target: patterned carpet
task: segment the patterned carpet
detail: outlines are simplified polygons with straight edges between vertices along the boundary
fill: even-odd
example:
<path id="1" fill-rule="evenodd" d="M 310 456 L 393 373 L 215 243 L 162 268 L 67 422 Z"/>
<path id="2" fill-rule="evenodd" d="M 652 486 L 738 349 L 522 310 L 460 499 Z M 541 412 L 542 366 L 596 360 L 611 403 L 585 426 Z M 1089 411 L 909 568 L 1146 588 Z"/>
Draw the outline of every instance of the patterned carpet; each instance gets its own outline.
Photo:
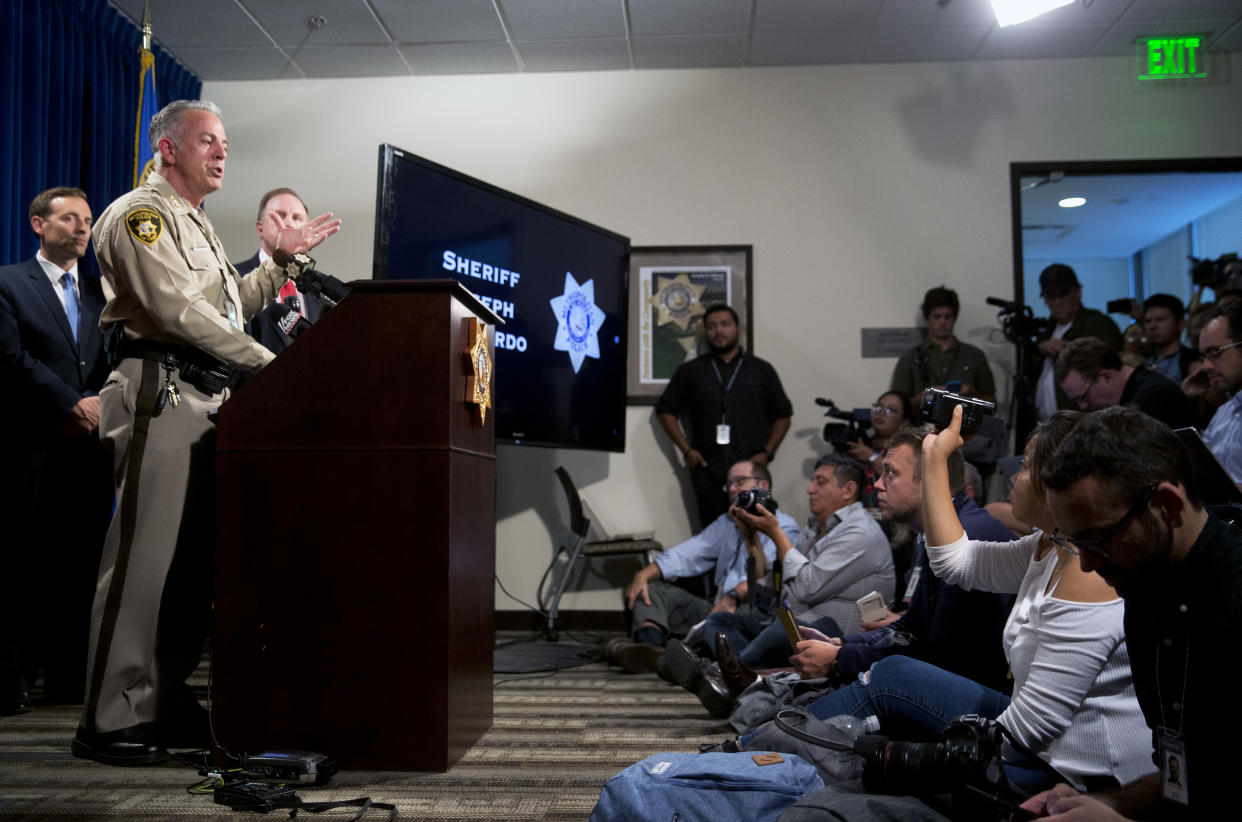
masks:
<path id="1" fill-rule="evenodd" d="M 729 732 L 726 723 L 711 719 L 692 695 L 651 675 L 630 675 L 599 662 L 549 674 L 496 675 L 494 720 L 491 730 L 448 773 L 342 772 L 326 787 L 301 789 L 298 794 L 307 802 L 352 799 L 365 796 L 397 805 L 400 819 L 453 820 L 587 820 L 605 780 L 633 762 L 660 751 L 695 751 L 700 741 L 722 739 Z M 17 820 L 172 820 L 235 820 L 258 817 L 215 804 L 210 795 L 191 795 L 186 789 L 200 780 L 194 768 L 177 762 L 144 769 L 108 767 L 72 758 L 68 751 L 80 710 L 70 707 L 43 707 L 25 715 L 0 718 L 0 816 Z M 355 809 L 339 809 L 304 819 L 350 819 Z M 387 813 L 372 809 L 363 819 L 385 820 Z M 605 637 L 577 634 L 578 641 L 601 641 Z M 205 689 L 205 668 L 196 684 Z M 278 810 L 272 818 L 288 817 Z"/>

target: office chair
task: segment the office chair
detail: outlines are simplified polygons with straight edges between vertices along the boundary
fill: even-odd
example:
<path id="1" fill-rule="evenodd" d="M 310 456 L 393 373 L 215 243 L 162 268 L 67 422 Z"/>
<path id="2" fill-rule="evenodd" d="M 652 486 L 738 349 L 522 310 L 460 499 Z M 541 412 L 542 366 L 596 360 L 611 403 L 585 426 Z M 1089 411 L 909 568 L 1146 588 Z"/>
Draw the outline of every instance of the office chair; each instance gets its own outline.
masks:
<path id="1" fill-rule="evenodd" d="M 561 551 L 567 552 L 569 557 L 564 573 L 558 583 L 547 612 L 546 633 L 549 641 L 555 642 L 558 638 L 557 621 L 560 601 L 579 557 L 605 557 L 629 554 L 644 554 L 644 565 L 650 562 L 654 553 L 663 549 L 661 542 L 648 538 L 635 538 L 631 535 L 604 536 L 603 540 L 587 541 L 592 521 L 585 516 L 583 501 L 572 479 L 564 466 L 554 469 L 566 495 L 570 513 L 570 532 L 566 538 L 568 543 L 559 543 L 553 559 L 553 566 Z"/>

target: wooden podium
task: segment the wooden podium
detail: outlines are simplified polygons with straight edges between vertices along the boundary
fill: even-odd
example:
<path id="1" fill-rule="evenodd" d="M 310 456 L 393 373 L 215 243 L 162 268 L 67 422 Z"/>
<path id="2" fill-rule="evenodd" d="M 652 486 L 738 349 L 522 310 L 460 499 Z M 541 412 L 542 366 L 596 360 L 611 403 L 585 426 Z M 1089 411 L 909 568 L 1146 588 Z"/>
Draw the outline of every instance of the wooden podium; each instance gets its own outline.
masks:
<path id="1" fill-rule="evenodd" d="M 389 280 L 358 282 L 348 296 L 222 406 L 218 416 L 217 541 L 212 698 L 217 745 L 235 755 L 273 749 L 310 750 L 335 757 L 343 770 L 445 771 L 492 725 L 495 500 L 494 408 L 480 425 L 478 409 L 465 401 L 473 366 L 467 352 L 472 318 L 496 325 L 498 318 L 453 280 Z M 488 333 L 488 364 L 495 351 Z"/>

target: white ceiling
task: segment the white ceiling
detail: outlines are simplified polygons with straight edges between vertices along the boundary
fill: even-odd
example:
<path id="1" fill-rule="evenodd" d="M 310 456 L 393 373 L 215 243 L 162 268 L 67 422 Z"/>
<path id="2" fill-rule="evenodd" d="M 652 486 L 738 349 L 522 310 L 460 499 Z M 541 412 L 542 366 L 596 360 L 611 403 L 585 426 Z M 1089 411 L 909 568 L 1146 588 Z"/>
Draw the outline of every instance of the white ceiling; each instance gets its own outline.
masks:
<path id="1" fill-rule="evenodd" d="M 1205 34 L 1211 51 L 1242 51 L 1242 3 L 1238 0 L 1082 0 L 1027 23 L 1005 29 L 997 28 L 988 0 L 109 0 L 137 23 L 148 1 L 156 41 L 206 81 L 474 73 L 699 68 L 1131 55 L 1137 37 L 1167 34 Z M 318 16 L 326 21 L 318 28 L 309 21 Z"/>
<path id="2" fill-rule="evenodd" d="M 1068 174 L 1059 182 L 1052 182 L 1024 191 L 1021 196 L 1024 256 L 1035 259 L 1126 258 L 1204 215 L 1242 195 L 1242 171 L 1123 174 Z M 1086 204 L 1076 208 L 1061 208 L 1057 201 L 1070 196 L 1085 197 Z M 1021 181 L 1023 187 L 1041 178 L 1025 177 Z"/>

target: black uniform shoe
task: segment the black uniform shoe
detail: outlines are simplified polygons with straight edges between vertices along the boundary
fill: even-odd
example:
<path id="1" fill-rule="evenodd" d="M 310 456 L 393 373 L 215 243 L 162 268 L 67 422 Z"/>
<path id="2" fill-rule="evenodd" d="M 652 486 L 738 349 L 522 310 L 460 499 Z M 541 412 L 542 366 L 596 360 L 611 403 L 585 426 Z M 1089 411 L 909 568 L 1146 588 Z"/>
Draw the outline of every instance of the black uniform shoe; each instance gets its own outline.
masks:
<path id="1" fill-rule="evenodd" d="M 641 674 L 655 672 L 661 656 L 666 652 L 663 648 L 635 642 L 620 649 L 616 654 L 619 662 L 624 669 L 631 673 Z"/>
<path id="2" fill-rule="evenodd" d="M 168 759 L 168 751 L 154 741 L 151 725 L 140 724 L 115 731 L 100 733 L 78 728 L 71 749 L 74 756 L 99 762 L 103 764 L 121 766 L 138 766 L 160 764 Z"/>
<path id="3" fill-rule="evenodd" d="M 31 711 L 33 706 L 29 693 L 24 690 L 17 690 L 11 695 L 0 698 L 0 714 L 5 716 L 21 714 Z"/>

